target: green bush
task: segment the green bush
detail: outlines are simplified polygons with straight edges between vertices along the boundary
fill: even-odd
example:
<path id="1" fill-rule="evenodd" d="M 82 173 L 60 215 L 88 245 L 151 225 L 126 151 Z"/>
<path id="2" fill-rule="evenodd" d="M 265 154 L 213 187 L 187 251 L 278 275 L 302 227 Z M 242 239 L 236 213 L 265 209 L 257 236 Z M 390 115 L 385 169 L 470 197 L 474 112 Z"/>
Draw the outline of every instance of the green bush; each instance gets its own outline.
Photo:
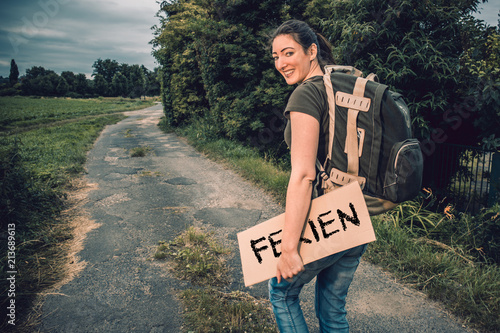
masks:
<path id="1" fill-rule="evenodd" d="M 215 3 L 208 4 L 198 1 L 184 1 L 164 4 L 162 8 L 168 17 L 157 31 L 154 43 L 159 48 L 153 53 L 162 66 L 162 96 L 167 124 L 175 126 L 182 126 L 202 120 L 208 132 L 204 131 L 201 135 L 218 138 L 227 138 L 249 143 L 270 121 L 275 116 L 272 111 L 275 108 L 281 109 L 290 90 L 272 69 L 272 58 L 265 46 L 267 38 L 264 27 L 252 26 L 256 17 L 278 22 L 283 4 L 279 4 L 274 1 L 265 1 L 256 7 L 245 1 L 224 5 L 222 9 Z M 279 146 L 282 136 L 277 134 L 273 139 L 259 144 L 269 147 Z M 250 9 L 259 13 L 247 13 Z M 298 2 L 296 7 L 304 7 Z"/>
<path id="2" fill-rule="evenodd" d="M 331 41 L 335 58 L 340 65 L 354 65 L 366 73 L 374 72 L 384 84 L 404 95 L 411 110 L 415 135 L 422 141 L 427 156 L 433 155 L 437 142 L 471 145 L 498 143 L 497 130 L 500 125 L 499 82 L 498 28 L 486 26 L 472 16 L 481 1 L 441 1 L 389 0 L 329 1 L 325 0 L 287 1 L 265 0 L 256 5 L 254 1 L 212 2 L 197 0 L 162 2 L 161 10 L 165 17 L 156 31 L 154 55 L 161 67 L 162 97 L 167 124 L 177 127 L 204 121 L 204 129 L 200 135 L 204 138 L 229 139 L 258 147 L 264 153 L 276 155 L 277 161 L 287 154 L 282 138 L 281 131 L 277 130 L 275 118 L 284 108 L 290 92 L 294 87 L 287 86 L 274 67 L 268 46 L 268 39 L 274 28 L 287 19 L 294 18 L 304 20 Z M 438 176 L 429 162 L 425 168 L 424 185 L 439 184 L 443 189 L 451 181 L 450 177 Z M 455 165 L 459 156 L 453 156 L 446 164 Z"/>

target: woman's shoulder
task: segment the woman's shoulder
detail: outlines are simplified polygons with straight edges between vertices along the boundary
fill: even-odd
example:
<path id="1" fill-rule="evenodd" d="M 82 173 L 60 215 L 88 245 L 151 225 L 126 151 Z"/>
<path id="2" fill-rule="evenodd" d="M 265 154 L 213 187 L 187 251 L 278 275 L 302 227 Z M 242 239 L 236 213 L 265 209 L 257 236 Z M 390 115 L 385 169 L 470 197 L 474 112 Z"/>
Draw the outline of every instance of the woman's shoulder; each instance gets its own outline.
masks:
<path id="1" fill-rule="evenodd" d="M 307 95 L 312 97 L 321 99 L 326 97 L 326 90 L 324 85 L 323 76 L 315 76 L 303 82 L 296 87 L 292 94 L 299 95 Z"/>
<path id="2" fill-rule="evenodd" d="M 322 75 L 317 75 L 319 76 L 314 76 L 308 79 L 301 83 L 298 87 L 302 87 L 300 86 L 306 87 L 310 87 L 323 88 L 324 90 L 324 80 Z"/>
<path id="3" fill-rule="evenodd" d="M 321 119 L 321 115 L 327 107 L 327 100 L 326 91 L 324 87 L 322 76 L 316 76 L 298 85 L 289 98 L 286 111 L 295 111 L 304 112 L 309 114 L 314 113 L 317 120 Z"/>
<path id="4" fill-rule="evenodd" d="M 320 95 L 326 94 L 326 90 L 325 90 L 323 81 L 322 76 L 315 76 L 303 82 L 298 85 L 297 86 L 292 93 L 292 95 L 304 95 L 302 94 L 309 95 L 315 95 L 322 94 Z"/>

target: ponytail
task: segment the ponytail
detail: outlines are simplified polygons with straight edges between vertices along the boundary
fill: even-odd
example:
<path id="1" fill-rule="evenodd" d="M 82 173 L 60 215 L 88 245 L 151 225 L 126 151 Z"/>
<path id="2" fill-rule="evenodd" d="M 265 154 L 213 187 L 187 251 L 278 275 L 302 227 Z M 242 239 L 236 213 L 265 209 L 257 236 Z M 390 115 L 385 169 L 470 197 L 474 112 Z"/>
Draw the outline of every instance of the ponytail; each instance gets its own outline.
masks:
<path id="1" fill-rule="evenodd" d="M 326 65 L 334 65 L 335 63 L 332 52 L 332 47 L 328 40 L 322 35 L 318 33 L 316 33 L 316 35 L 318 43 L 318 61 L 322 69 Z"/>

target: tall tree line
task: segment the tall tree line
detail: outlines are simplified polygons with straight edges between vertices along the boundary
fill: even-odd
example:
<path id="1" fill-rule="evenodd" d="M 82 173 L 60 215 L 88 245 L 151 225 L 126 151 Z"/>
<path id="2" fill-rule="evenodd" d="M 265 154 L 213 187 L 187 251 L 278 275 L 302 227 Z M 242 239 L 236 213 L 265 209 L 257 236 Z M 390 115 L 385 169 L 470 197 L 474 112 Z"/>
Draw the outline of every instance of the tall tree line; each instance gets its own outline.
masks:
<path id="1" fill-rule="evenodd" d="M 414 132 L 421 141 L 429 145 L 442 142 L 476 145 L 485 143 L 497 148 L 500 140 L 500 70 L 499 27 L 489 27 L 472 16 L 482 0 L 453 0 L 431 1 L 409 0 L 312 0 L 306 1 L 286 0 L 244 0 L 234 1 L 212 0 L 171 0 L 162 2 L 159 14 L 161 21 L 155 31 L 154 54 L 161 66 L 160 77 L 166 120 L 174 127 L 196 122 L 206 137 L 225 137 L 272 148 L 281 146 L 282 138 L 276 129 L 280 124 L 275 119 L 284 107 L 290 90 L 275 71 L 268 45 L 268 35 L 282 22 L 291 18 L 304 20 L 330 40 L 338 64 L 355 66 L 366 73 L 376 72 L 380 80 L 405 96 L 412 111 Z"/>
<path id="2" fill-rule="evenodd" d="M 18 69 L 14 59 L 11 60 L 11 73 L 8 79 L 3 81 L 0 88 L 0 95 L 9 95 L 20 94 L 32 96 L 51 96 L 84 97 L 102 96 L 111 97 L 118 96 L 136 98 L 143 96 L 154 96 L 159 95 L 158 69 L 151 71 L 142 65 L 136 65 L 120 64 L 115 60 L 108 59 L 104 60 L 99 59 L 94 62 L 92 79 L 88 79 L 84 73 L 76 74 L 70 71 L 64 71 L 59 75 L 52 70 L 39 66 L 34 66 L 26 70 L 26 75 L 19 77 Z"/>
<path id="3" fill-rule="evenodd" d="M 143 65 L 137 65 L 119 64 L 116 60 L 106 59 L 99 59 L 93 63 L 94 70 L 92 75 L 94 78 L 95 85 L 103 96 L 119 96 L 135 98 L 145 95 L 151 96 L 154 95 L 159 95 L 159 83 L 157 80 L 158 68 L 151 72 Z"/>

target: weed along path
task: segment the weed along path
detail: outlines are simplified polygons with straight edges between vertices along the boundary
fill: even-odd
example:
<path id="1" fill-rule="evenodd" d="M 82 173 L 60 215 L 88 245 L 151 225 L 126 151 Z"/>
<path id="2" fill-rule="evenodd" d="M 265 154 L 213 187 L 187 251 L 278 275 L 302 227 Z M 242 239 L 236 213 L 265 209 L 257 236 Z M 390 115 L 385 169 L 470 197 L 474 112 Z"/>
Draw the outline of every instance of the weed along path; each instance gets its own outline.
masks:
<path id="1" fill-rule="evenodd" d="M 183 332 L 182 308 L 175 295 L 177 291 L 187 287 L 188 283 L 175 278 L 165 262 L 152 260 L 159 241 L 170 241 L 191 225 L 208 228 L 233 254 L 229 262 L 232 278 L 229 289 L 247 292 L 256 297 L 267 298 L 267 286 L 264 282 L 245 289 L 243 283 L 236 237 L 237 233 L 283 212 L 283 208 L 275 204 L 269 196 L 228 169 L 207 159 L 174 135 L 161 132 L 157 125 L 162 113 L 161 105 L 138 111 L 127 112 L 128 118 L 105 129 L 89 154 L 86 179 L 92 188 L 83 207 L 90 221 L 96 225 L 87 235 L 77 256 L 83 267 L 74 278 L 46 295 L 42 308 L 39 328 L 41 332 Z M 398 284 L 377 267 L 363 260 L 348 296 L 348 309 L 352 332 L 468 332 L 458 322 L 421 294 Z M 314 311 L 314 286 L 305 287 L 302 298 L 305 313 L 312 332 L 318 332 Z"/>

